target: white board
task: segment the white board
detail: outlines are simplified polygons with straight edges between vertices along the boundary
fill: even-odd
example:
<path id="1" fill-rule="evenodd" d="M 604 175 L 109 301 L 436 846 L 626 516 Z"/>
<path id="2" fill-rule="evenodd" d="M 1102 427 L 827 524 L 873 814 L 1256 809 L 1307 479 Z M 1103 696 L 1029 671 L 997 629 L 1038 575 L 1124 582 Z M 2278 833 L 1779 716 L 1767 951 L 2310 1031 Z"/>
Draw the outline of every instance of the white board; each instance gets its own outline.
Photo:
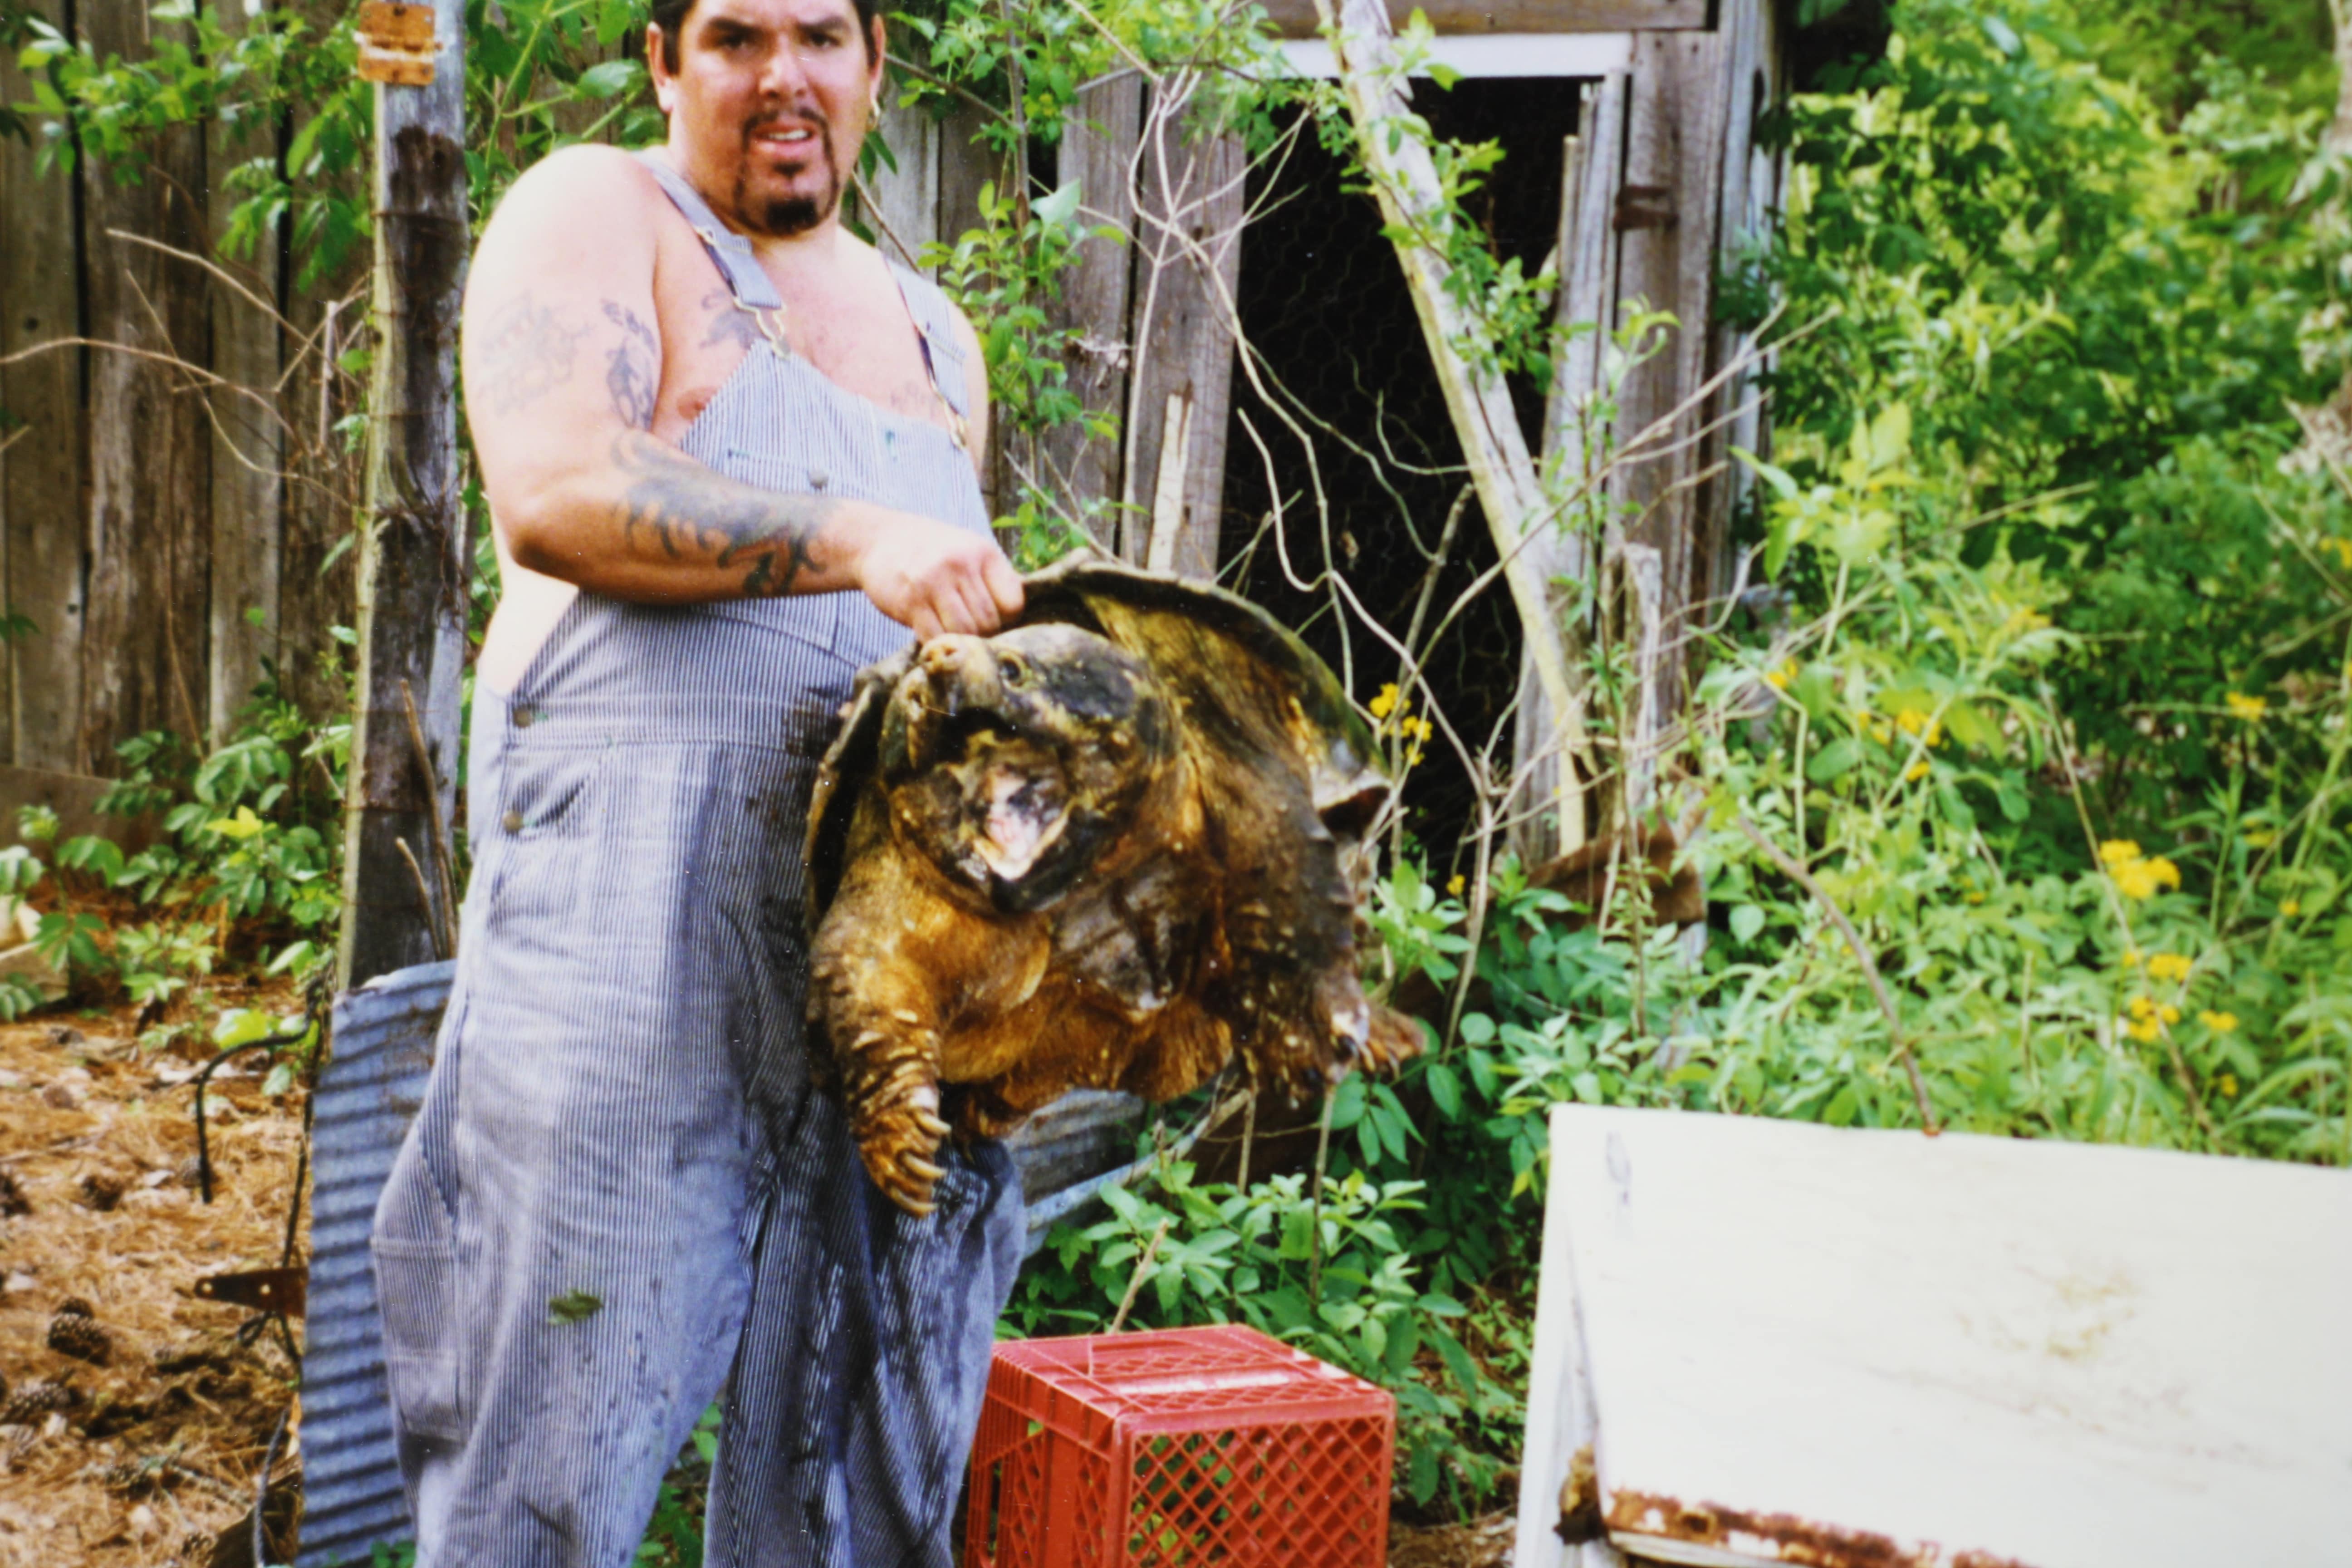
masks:
<path id="1" fill-rule="evenodd" d="M 2069 1568 L 2352 1563 L 2352 1173 L 2108 1147 L 1826 1128 L 1758 1120 L 1569 1106 L 1553 1112 L 1549 1196 L 1517 1568 L 1552 1568 L 1573 1561 L 1550 1529 L 1574 1436 L 1572 1371 L 1586 1359 L 1603 1509 L 1618 1548 L 1670 1562 Z"/>

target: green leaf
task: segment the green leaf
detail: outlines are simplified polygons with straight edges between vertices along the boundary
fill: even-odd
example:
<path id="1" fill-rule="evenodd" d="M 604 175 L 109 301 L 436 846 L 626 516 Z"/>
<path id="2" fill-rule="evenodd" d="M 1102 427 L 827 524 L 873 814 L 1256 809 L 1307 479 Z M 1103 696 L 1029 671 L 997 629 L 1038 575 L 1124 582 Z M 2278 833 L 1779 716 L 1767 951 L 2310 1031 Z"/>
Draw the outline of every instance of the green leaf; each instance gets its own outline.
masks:
<path id="1" fill-rule="evenodd" d="M 1425 1082 L 1433 1102 L 1440 1112 L 1450 1120 L 1459 1119 L 1462 1111 L 1462 1089 L 1458 1076 L 1451 1067 L 1440 1062 L 1431 1064 L 1425 1074 Z"/>
<path id="2" fill-rule="evenodd" d="M 1479 1012 L 1466 1012 L 1460 1021 L 1459 1033 L 1464 1043 L 1470 1046 L 1486 1046 L 1496 1037 L 1496 1024 L 1488 1015 Z"/>
<path id="3" fill-rule="evenodd" d="M 1766 925 L 1766 913 L 1760 907 L 1750 904 L 1734 906 L 1729 914 L 1729 924 L 1734 936 L 1742 942 L 1753 942 Z"/>
<path id="4" fill-rule="evenodd" d="M 551 1299 L 548 1304 L 551 1323 L 568 1324 L 580 1322 L 600 1312 L 604 1304 L 601 1298 L 583 1290 L 574 1289 Z"/>
<path id="5" fill-rule="evenodd" d="M 612 98 L 635 89 L 645 78 L 645 68 L 637 61 L 623 58 L 601 62 L 582 72 L 577 81 L 578 89 L 586 96 L 601 100 Z"/>
<path id="6" fill-rule="evenodd" d="M 1034 204 L 1033 210 L 1037 218 L 1056 228 L 1067 228 L 1076 220 L 1081 196 L 1080 182 L 1070 180 L 1063 183 L 1055 190 Z"/>
<path id="7" fill-rule="evenodd" d="M 1825 745 L 1809 763 L 1806 772 L 1809 779 L 1815 784 L 1827 784 L 1852 770 L 1864 757 L 1863 748 L 1853 737 L 1843 737 Z"/>

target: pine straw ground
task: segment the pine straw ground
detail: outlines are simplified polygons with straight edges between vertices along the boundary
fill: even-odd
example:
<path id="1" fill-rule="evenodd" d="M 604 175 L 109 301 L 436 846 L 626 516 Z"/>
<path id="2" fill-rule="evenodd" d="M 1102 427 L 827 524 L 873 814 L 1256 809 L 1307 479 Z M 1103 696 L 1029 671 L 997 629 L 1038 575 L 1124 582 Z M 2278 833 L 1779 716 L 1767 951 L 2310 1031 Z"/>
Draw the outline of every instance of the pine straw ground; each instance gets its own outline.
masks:
<path id="1" fill-rule="evenodd" d="M 0 1028 L 0 1169 L 12 1177 L 28 1212 L 0 1218 L 0 1374 L 6 1382 L 0 1423 L 0 1568 L 226 1568 L 250 1563 L 250 1510 L 257 1470 L 275 1423 L 292 1407 L 295 1369 L 272 1326 L 241 1308 L 196 1300 L 192 1285 L 202 1275 L 278 1264 L 300 1136 L 299 1094 L 265 1099 L 256 1052 L 215 1075 L 211 1111 L 215 1203 L 199 1203 L 187 1058 L 138 1048 L 130 1009 L 109 1016 L 45 1016 Z M 104 1365 L 72 1358 L 47 1345 L 59 1304 L 79 1297 L 110 1343 Z M 72 1389 L 69 1409 L 34 1411 L 26 1394 L 42 1384 Z M 297 1485 L 299 1434 L 289 1431 L 272 1482 Z M 273 1012 L 299 1008 L 292 995 L 268 997 Z"/>
<path id="2" fill-rule="evenodd" d="M 0 1415 L 24 1419 L 0 1425 L 0 1568 L 248 1568 L 254 1482 L 275 1423 L 293 1408 L 296 1371 L 272 1327 L 244 1309 L 196 1300 L 192 1285 L 202 1275 L 278 1265 L 300 1140 L 299 1095 L 264 1098 L 261 1064 L 231 1063 L 213 1079 L 214 1204 L 198 1202 L 189 1057 L 139 1049 L 131 1009 L 103 1016 L 48 1015 L 0 1028 L 0 1163 L 30 1212 L 0 1216 Z M 1509 1556 L 1509 1519 L 1502 1514 L 1465 1526 L 1391 1528 L 1391 1568 L 1498 1568 Z M 104 1365 L 71 1358 L 46 1343 L 59 1304 L 79 1298 L 110 1343 Z M 299 1420 L 291 1422 L 271 1479 L 278 1502 L 292 1502 L 299 1468 Z M 27 1392 L 62 1384 L 73 1391 L 70 1409 L 29 1412 Z M 227 984 L 219 999 L 289 1013 L 300 1005 L 292 994 L 237 997 Z M 121 1191 L 110 1209 L 94 1206 L 84 1182 Z M 276 1549 L 282 1510 L 268 1509 Z M 199 1039 L 187 1048 L 199 1060 L 211 1047 Z"/>

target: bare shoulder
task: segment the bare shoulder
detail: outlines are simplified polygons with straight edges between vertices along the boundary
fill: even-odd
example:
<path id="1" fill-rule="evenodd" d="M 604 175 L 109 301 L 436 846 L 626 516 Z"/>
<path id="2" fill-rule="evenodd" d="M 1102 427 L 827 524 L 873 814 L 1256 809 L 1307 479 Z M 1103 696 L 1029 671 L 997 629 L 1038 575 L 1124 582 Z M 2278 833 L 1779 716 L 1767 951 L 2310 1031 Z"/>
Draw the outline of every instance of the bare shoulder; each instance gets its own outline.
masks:
<path id="1" fill-rule="evenodd" d="M 652 218 L 661 199 L 658 184 L 638 159 L 619 149 L 599 144 L 578 144 L 550 154 L 518 177 L 501 199 L 482 238 L 483 250 L 568 258 L 583 238 L 593 238 L 603 250 L 631 235 L 642 235 L 648 254 L 654 242 Z"/>

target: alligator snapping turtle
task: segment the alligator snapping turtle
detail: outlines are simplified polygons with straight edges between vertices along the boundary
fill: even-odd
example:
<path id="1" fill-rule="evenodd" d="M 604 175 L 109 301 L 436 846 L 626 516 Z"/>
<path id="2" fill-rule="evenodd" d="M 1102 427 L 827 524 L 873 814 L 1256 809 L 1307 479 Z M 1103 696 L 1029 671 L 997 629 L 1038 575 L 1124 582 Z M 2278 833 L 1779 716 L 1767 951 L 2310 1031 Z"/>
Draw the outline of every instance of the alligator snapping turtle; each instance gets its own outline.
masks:
<path id="1" fill-rule="evenodd" d="M 1028 578 L 1023 623 L 992 637 L 943 635 L 867 668 L 817 783 L 810 818 L 808 897 L 814 935 L 809 1014 L 872 1178 L 905 1210 L 928 1214 L 940 1142 L 951 1133 L 1001 1136 L 1029 1112 L 1073 1088 L 1116 1089 L 1161 1101 L 1194 1089 L 1239 1054 L 1253 1083 L 1295 1100 L 1353 1063 L 1389 1068 L 1420 1048 L 1417 1025 L 1367 1000 L 1357 974 L 1366 826 L 1391 793 L 1369 732 L 1320 659 L 1264 612 L 1232 593 L 1080 555 Z"/>

